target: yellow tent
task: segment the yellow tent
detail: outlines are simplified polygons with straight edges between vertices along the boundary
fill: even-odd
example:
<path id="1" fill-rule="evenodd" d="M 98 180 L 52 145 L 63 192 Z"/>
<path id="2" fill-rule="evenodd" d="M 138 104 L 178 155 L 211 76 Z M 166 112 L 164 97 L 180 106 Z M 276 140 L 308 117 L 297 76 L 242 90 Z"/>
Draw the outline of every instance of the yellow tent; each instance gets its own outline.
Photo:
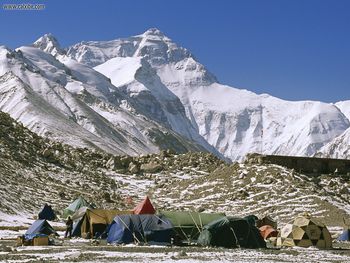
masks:
<path id="1" fill-rule="evenodd" d="M 98 233 L 102 234 L 105 230 L 108 224 L 110 224 L 117 215 L 128 214 L 132 214 L 132 211 L 109 210 L 103 209 L 91 209 L 87 208 L 85 212 L 79 221 L 80 231 L 81 236 L 86 238 L 93 237 Z"/>
<path id="2" fill-rule="evenodd" d="M 306 213 L 298 216 L 291 222 L 289 223 L 281 229 L 280 235 L 277 239 L 277 246 L 295 246 L 306 247 L 315 246 L 319 248 L 325 249 L 332 248 L 332 239 L 327 227 L 309 214 Z"/>

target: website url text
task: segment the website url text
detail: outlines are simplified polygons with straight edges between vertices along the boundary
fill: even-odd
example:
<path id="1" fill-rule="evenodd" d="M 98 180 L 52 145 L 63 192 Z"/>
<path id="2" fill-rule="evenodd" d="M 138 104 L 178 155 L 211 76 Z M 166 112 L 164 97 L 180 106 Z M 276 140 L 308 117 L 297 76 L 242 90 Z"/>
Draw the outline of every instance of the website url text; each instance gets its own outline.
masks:
<path id="1" fill-rule="evenodd" d="M 45 4 L 36 4 L 25 3 L 21 4 L 3 4 L 3 10 L 13 11 L 22 10 L 31 10 L 29 11 L 36 10 L 44 10 L 45 8 Z"/>

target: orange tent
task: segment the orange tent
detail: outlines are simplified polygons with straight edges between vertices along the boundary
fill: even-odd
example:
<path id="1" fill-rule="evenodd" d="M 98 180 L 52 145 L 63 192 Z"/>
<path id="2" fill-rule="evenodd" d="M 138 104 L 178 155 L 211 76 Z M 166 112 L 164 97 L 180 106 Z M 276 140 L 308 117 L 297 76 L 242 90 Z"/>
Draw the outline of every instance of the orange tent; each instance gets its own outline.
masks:
<path id="1" fill-rule="evenodd" d="M 145 198 L 145 199 L 136 206 L 133 211 L 134 214 L 155 214 L 156 211 L 147 195 Z"/>
<path id="2" fill-rule="evenodd" d="M 273 226 L 268 225 L 264 225 L 259 228 L 261 236 L 265 239 L 267 239 L 271 237 L 277 237 L 278 233 L 279 232 L 272 227 Z"/>

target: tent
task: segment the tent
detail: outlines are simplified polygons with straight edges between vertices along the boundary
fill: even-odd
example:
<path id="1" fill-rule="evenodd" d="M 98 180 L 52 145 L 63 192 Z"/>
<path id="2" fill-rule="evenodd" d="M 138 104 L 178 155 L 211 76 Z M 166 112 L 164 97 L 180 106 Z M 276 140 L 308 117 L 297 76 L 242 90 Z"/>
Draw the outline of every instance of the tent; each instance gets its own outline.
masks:
<path id="1" fill-rule="evenodd" d="M 244 219 L 247 219 L 250 224 L 255 225 L 256 225 L 259 220 L 259 218 L 257 216 L 253 215 L 247 215 L 249 216 L 245 216 Z"/>
<path id="2" fill-rule="evenodd" d="M 76 220 L 78 221 L 74 221 L 73 226 L 72 232 L 71 236 L 74 237 L 81 237 L 82 235 L 81 228 L 83 221 L 84 220 Z"/>
<path id="3" fill-rule="evenodd" d="M 176 242 L 181 241 L 191 242 L 193 240 L 197 240 L 198 237 L 204 226 L 215 220 L 216 220 L 225 216 L 225 213 L 203 213 L 187 211 L 160 211 L 160 214 L 169 219 L 173 226 L 176 234 Z"/>
<path id="4" fill-rule="evenodd" d="M 136 206 L 133 211 L 135 215 L 136 214 L 155 214 L 156 211 L 147 195 L 145 198 L 145 199 Z"/>
<path id="5" fill-rule="evenodd" d="M 279 236 L 277 239 L 277 246 L 295 246 L 306 247 L 315 246 L 319 248 L 327 249 L 332 247 L 332 239 L 327 227 L 309 214 L 305 213 L 296 217 L 295 219 L 282 228 Z"/>
<path id="6" fill-rule="evenodd" d="M 39 212 L 38 217 L 40 219 L 53 220 L 57 217 L 56 216 L 51 206 L 47 204 L 45 204 L 42 210 Z"/>
<path id="7" fill-rule="evenodd" d="M 248 248 L 266 248 L 266 244 L 260 234 L 258 229 L 246 218 L 223 217 L 212 222 L 205 226 L 199 237 L 197 241 L 198 244 L 204 246 L 209 246 L 231 248 L 239 247 Z"/>
<path id="8" fill-rule="evenodd" d="M 93 209 L 86 206 L 83 207 L 82 207 L 77 210 L 71 215 L 71 219 L 74 221 L 79 220 L 83 217 L 88 209 Z"/>
<path id="9" fill-rule="evenodd" d="M 275 229 L 277 229 L 277 223 L 271 216 L 267 215 L 266 215 L 260 219 L 257 220 L 256 224 L 258 228 L 259 228 L 265 225 L 269 225 L 273 227 Z"/>
<path id="10" fill-rule="evenodd" d="M 350 241 L 350 231 L 349 229 L 345 229 L 342 233 L 338 238 L 337 240 L 340 241 Z"/>
<path id="11" fill-rule="evenodd" d="M 171 244 L 171 240 L 173 236 L 173 228 L 171 222 L 166 218 L 161 216 L 153 215 L 119 215 L 115 217 L 109 229 L 107 241 L 109 243 L 123 244 L 134 243 L 163 244 Z"/>
<path id="12" fill-rule="evenodd" d="M 261 236 L 265 239 L 267 239 L 271 237 L 277 237 L 278 235 L 278 231 L 273 228 L 272 226 L 268 225 L 263 225 L 265 226 L 261 226 L 259 229 Z"/>
<path id="13" fill-rule="evenodd" d="M 72 219 L 75 220 L 75 224 L 73 226 L 72 236 L 94 237 L 102 234 L 106 229 L 108 225 L 112 223 L 113 219 L 118 215 L 125 214 L 132 214 L 132 211 L 109 210 L 105 209 L 97 209 L 83 208 L 77 211 L 86 211 L 78 217 L 76 213 L 72 215 Z"/>
<path id="14" fill-rule="evenodd" d="M 25 238 L 26 240 L 30 240 L 37 236 L 45 235 L 49 235 L 53 234 L 58 236 L 57 232 L 53 229 L 53 227 L 45 220 L 36 220 L 29 228 L 26 232 L 25 234 Z"/>
<path id="15" fill-rule="evenodd" d="M 81 227 L 84 220 L 83 219 L 84 215 L 85 217 L 86 211 L 90 208 L 85 206 L 80 208 L 72 215 L 71 214 L 71 219 L 72 219 L 74 223 L 73 222 L 72 236 L 75 237 L 80 237 L 82 236 Z M 85 222 L 86 224 L 86 221 Z"/>
<path id="16" fill-rule="evenodd" d="M 76 200 L 71 203 L 68 207 L 64 209 L 63 213 L 63 217 L 66 218 L 67 218 L 76 212 L 79 208 L 84 207 L 91 207 L 91 206 L 83 197 L 79 196 Z"/>

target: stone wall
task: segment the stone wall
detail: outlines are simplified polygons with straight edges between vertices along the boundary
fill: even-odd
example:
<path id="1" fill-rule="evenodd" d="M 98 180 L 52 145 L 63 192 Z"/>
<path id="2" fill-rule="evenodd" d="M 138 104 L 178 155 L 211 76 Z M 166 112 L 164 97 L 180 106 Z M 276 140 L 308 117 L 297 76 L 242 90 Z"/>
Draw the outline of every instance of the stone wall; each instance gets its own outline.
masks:
<path id="1" fill-rule="evenodd" d="M 274 164 L 283 166 L 291 169 L 295 169 L 297 172 L 306 173 L 329 174 L 333 173 L 346 174 L 350 173 L 350 160 L 340 159 L 321 158 L 311 157 L 282 156 L 278 155 L 267 155 L 253 154 L 249 154 L 246 158 L 245 162 L 249 163 L 268 164 Z"/>

